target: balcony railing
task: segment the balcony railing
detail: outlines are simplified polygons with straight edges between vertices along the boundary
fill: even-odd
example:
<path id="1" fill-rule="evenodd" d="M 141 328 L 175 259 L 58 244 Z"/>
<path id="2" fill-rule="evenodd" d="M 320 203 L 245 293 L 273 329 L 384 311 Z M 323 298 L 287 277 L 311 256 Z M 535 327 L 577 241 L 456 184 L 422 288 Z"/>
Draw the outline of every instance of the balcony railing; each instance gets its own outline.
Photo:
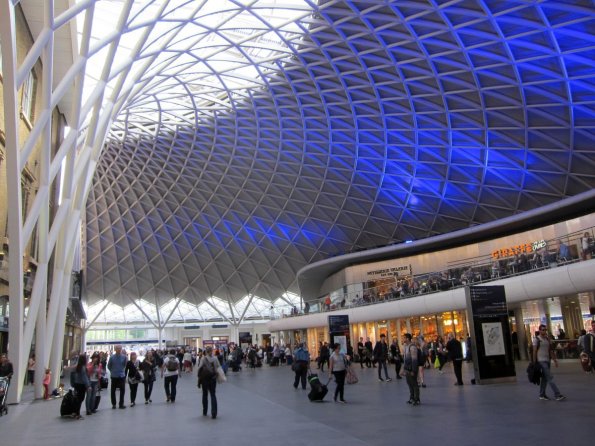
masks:
<path id="1" fill-rule="evenodd" d="M 466 286 L 485 283 L 501 279 L 543 270 L 588 259 L 595 257 L 595 246 L 594 227 L 550 240 L 544 240 L 530 246 L 530 249 L 520 248 L 513 253 L 514 249 L 508 251 L 513 255 L 501 256 L 502 252 L 449 262 L 449 268 L 445 270 L 395 278 L 395 283 L 391 287 L 385 284 L 375 287 L 364 287 L 362 292 L 342 294 L 342 298 L 331 300 L 326 296 L 308 303 L 300 310 L 291 314 L 282 314 L 281 317 L 290 317 L 369 305 L 445 291 Z"/>

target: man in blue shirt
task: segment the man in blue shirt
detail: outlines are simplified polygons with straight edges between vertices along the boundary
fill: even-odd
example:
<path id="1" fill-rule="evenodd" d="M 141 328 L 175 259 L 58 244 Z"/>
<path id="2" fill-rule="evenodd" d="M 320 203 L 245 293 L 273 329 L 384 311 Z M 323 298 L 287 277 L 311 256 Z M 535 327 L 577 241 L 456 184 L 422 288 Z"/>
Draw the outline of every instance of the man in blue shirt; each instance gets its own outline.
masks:
<path id="1" fill-rule="evenodd" d="M 112 409 L 116 409 L 116 389 L 120 389 L 119 402 L 119 408 L 123 409 L 127 408 L 124 404 L 125 388 L 125 370 L 127 359 L 126 355 L 122 353 L 122 345 L 115 345 L 115 353 L 111 355 L 108 361 L 107 367 L 110 372 L 111 380 L 111 397 Z"/>
<path id="2" fill-rule="evenodd" d="M 301 379 L 302 389 L 306 389 L 306 384 L 307 372 L 309 367 L 310 361 L 310 355 L 304 343 L 300 343 L 298 347 L 294 352 L 295 361 L 293 367 L 295 374 L 294 387 L 296 390 Z"/>

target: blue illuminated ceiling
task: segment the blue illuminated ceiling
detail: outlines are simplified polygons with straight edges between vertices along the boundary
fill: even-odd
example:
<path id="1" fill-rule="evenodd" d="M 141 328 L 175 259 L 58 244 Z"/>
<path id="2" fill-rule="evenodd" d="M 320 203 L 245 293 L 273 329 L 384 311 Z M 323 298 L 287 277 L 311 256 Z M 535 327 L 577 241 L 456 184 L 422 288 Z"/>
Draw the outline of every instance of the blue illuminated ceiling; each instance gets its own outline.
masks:
<path id="1" fill-rule="evenodd" d="M 311 262 L 354 250 L 442 234 L 519 214 L 595 188 L 595 8 L 592 1 L 397 1 L 324 1 L 310 13 L 295 21 L 303 35 L 286 41 L 287 54 L 261 59 L 242 53 L 242 42 L 232 46 L 257 68 L 257 82 L 239 91 L 222 78 L 208 93 L 193 87 L 195 71 L 170 65 L 148 68 L 146 81 L 129 98 L 111 133 L 99 162 L 87 208 L 87 290 L 91 299 L 126 295 L 167 300 L 177 295 L 196 304 L 212 296 L 236 302 L 249 293 L 273 301 L 286 291 L 298 292 L 295 272 Z M 171 113 L 171 90 L 185 91 L 175 100 L 182 112 Z M 201 58 L 201 70 L 213 66 Z M 244 12 L 257 14 L 256 3 Z"/>

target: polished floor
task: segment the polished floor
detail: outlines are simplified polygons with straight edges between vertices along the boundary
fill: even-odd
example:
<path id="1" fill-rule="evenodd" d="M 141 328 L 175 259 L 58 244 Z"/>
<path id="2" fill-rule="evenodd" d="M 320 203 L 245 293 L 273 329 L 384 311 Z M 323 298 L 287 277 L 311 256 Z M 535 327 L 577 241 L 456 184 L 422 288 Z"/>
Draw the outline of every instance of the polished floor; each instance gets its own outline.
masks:
<path id="1" fill-rule="evenodd" d="M 527 363 L 517 362 L 518 382 L 493 385 L 470 385 L 472 370 L 469 364 L 464 365 L 465 387 L 455 387 L 451 365 L 446 365 L 444 375 L 434 370 L 426 371 L 427 388 L 422 389 L 420 406 L 414 407 L 407 404 L 408 392 L 405 380 L 395 380 L 391 369 L 392 382 L 378 382 L 375 369 L 356 369 L 361 380 L 358 384 L 346 386 L 345 397 L 347 405 L 332 403 L 333 381 L 324 403 L 309 403 L 306 391 L 292 389 L 293 373 L 286 366 L 229 373 L 228 381 L 217 388 L 219 407 L 217 420 L 202 416 L 201 401 L 194 375 L 184 375 L 178 385 L 178 398 L 174 405 L 166 403 L 161 379 L 157 381 L 151 405 L 144 405 L 141 396 L 136 407 L 112 411 L 108 393 L 104 392 L 99 412 L 80 421 L 59 417 L 60 400 L 32 401 L 10 406 L 8 415 L 0 418 L 0 445 L 5 446 L 49 446 L 66 444 L 124 446 L 161 444 L 173 435 L 177 444 L 260 445 L 319 445 L 323 446 L 392 445 L 547 445 L 590 444 L 592 440 L 593 410 L 595 398 L 595 375 L 588 375 L 581 371 L 577 360 L 567 360 L 554 370 L 555 379 L 567 399 L 561 402 L 538 400 L 538 386 L 529 383 L 524 372 Z M 32 397 L 30 388 L 23 399 Z"/>

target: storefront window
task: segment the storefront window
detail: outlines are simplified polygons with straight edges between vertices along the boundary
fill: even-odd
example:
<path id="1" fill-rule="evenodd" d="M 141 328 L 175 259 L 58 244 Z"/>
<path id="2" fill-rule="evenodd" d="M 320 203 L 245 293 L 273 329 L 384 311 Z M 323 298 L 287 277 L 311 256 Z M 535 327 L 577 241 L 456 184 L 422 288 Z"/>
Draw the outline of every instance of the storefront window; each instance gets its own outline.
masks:
<path id="1" fill-rule="evenodd" d="M 395 339 L 398 339 L 399 337 L 400 328 L 397 320 L 392 320 L 390 321 L 389 322 L 389 332 L 390 334 L 389 338 L 391 341 Z"/>
<path id="2" fill-rule="evenodd" d="M 370 338 L 370 340 L 373 344 L 376 342 L 377 334 L 375 331 L 375 326 L 374 322 L 367 322 L 366 325 L 366 330 L 367 332 L 366 337 Z"/>
<path id="3" fill-rule="evenodd" d="M 377 332 L 378 339 L 376 340 L 379 340 L 381 335 L 383 334 L 388 337 L 388 325 L 386 320 L 384 320 L 378 323 L 378 334 Z"/>
<path id="4" fill-rule="evenodd" d="M 462 337 L 466 337 L 467 331 L 466 317 L 465 312 L 457 311 L 453 311 L 451 312 L 446 312 L 442 314 L 443 336 L 445 336 L 449 333 L 454 333 L 459 340 Z"/>
<path id="5" fill-rule="evenodd" d="M 421 332 L 426 339 L 433 339 L 438 332 L 437 330 L 436 317 L 433 315 L 429 316 L 421 316 L 420 318 L 421 328 Z"/>

